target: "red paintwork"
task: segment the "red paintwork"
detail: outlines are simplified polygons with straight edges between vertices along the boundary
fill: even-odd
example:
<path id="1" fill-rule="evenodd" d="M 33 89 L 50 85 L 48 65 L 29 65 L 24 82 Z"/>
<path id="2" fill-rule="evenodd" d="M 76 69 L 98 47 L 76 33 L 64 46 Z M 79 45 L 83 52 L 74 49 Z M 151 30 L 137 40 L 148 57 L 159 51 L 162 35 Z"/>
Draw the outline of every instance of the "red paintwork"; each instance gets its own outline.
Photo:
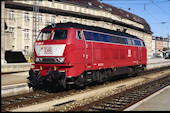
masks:
<path id="1" fill-rule="evenodd" d="M 47 70 L 53 70 L 55 65 L 57 68 L 57 70 L 62 71 L 64 70 L 66 72 L 66 76 L 70 76 L 74 77 L 78 76 L 83 72 L 86 70 L 93 70 L 109 68 L 118 67 L 122 67 L 138 65 L 147 65 L 146 62 L 147 61 L 146 54 L 146 47 L 141 47 L 126 45 L 106 43 L 105 42 L 85 41 L 84 35 L 82 40 L 77 40 L 76 37 L 76 30 L 81 30 L 83 29 L 71 28 L 64 28 L 68 30 L 68 32 L 67 39 L 63 40 L 54 40 L 40 41 L 36 41 L 35 43 L 39 42 L 43 42 L 43 45 L 50 44 L 66 44 L 66 47 L 63 54 L 63 57 L 65 57 L 65 61 L 64 64 L 34 64 L 35 68 L 40 68 L 40 66 Z M 35 52 L 35 57 L 36 59 L 37 55 Z M 128 56 L 129 53 L 129 58 Z"/>

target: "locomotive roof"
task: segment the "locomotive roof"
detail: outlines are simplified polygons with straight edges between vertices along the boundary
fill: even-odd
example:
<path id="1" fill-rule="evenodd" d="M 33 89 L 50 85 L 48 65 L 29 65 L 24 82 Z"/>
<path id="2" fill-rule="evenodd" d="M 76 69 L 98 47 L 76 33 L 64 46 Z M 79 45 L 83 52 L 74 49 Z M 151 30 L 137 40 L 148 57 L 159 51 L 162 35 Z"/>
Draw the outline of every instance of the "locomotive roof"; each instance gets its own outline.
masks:
<path id="1" fill-rule="evenodd" d="M 98 31 L 99 32 L 112 34 L 122 36 L 133 38 L 139 39 L 141 39 L 133 35 L 128 34 L 128 33 L 117 31 L 104 28 L 92 26 L 85 25 L 77 23 L 68 22 L 66 23 L 57 23 L 50 25 L 49 25 L 44 28 L 43 29 L 43 30 L 47 29 L 58 28 L 72 28 L 70 27 L 77 28 L 87 30 Z"/>

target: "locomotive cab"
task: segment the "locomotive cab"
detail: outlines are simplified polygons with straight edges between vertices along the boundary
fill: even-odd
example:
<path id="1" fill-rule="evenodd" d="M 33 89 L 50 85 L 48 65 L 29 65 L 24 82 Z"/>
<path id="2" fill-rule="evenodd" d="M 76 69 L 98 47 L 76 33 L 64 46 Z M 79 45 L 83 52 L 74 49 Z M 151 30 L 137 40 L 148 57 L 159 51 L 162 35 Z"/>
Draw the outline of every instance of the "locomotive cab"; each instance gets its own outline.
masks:
<path id="1" fill-rule="evenodd" d="M 35 63 L 40 64 L 63 64 L 64 62 L 64 53 L 63 55 L 66 46 L 67 32 L 68 31 L 64 29 L 60 29 L 58 30 L 45 30 L 41 32 L 36 42 L 35 43 Z"/>
<path id="2" fill-rule="evenodd" d="M 57 29 L 43 29 L 40 33 L 34 45 L 34 50 L 35 56 L 34 62 L 36 63 L 32 65 L 36 66 L 30 70 L 29 73 L 30 76 L 28 77 L 29 81 L 29 83 L 28 83 L 30 87 L 36 88 L 42 84 L 43 85 L 47 83 L 57 83 L 57 85 L 65 86 L 63 85 L 65 85 L 64 80 L 65 82 L 65 72 L 66 67 L 72 67 L 68 64 L 67 59 L 65 56 L 66 44 L 67 46 L 66 42 L 69 41 L 69 37 L 68 30 L 63 28 L 64 29 L 59 28 Z"/>

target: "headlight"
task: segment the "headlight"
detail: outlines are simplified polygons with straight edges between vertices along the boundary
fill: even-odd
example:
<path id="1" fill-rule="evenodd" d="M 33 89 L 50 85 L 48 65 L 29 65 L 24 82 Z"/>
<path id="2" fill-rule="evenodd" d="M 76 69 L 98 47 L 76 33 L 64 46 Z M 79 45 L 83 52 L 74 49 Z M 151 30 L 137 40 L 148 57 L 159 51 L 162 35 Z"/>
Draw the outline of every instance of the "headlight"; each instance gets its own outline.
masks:
<path id="1" fill-rule="evenodd" d="M 42 58 L 38 58 L 38 57 L 34 60 L 37 62 L 42 62 L 43 59 Z"/>
<path id="2" fill-rule="evenodd" d="M 35 60 L 36 63 L 47 64 L 56 64 L 54 63 L 59 64 L 64 63 L 64 57 L 37 57 Z"/>
<path id="3" fill-rule="evenodd" d="M 64 63 L 64 57 L 58 57 L 53 59 L 56 61 L 54 62 L 59 63 Z"/>

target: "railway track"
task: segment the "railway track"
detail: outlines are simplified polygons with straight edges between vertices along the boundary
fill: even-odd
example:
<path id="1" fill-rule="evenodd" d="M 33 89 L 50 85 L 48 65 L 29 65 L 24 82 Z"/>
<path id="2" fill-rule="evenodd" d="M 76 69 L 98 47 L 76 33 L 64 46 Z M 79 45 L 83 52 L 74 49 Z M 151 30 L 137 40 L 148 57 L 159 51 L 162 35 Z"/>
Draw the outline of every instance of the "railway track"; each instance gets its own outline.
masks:
<path id="1" fill-rule="evenodd" d="M 65 90 L 57 92 L 58 93 L 50 93 L 49 91 L 49 93 L 45 91 L 38 91 L 26 93 L 12 96 L 4 97 L 1 98 L 1 104 L 2 112 L 6 112 L 12 109 L 17 109 L 15 108 L 23 107 L 36 104 L 45 102 L 55 99 L 59 99 L 63 97 L 65 97 L 69 95 L 74 95 L 75 93 L 79 93 L 84 91 L 84 93 L 87 89 L 88 91 L 94 89 L 101 86 L 98 84 L 97 86 L 92 84 L 88 86 L 87 86 L 84 88 L 76 90 L 77 89 L 72 89 L 68 91 Z M 117 80 L 122 79 L 127 77 L 125 76 L 120 77 L 122 78 L 116 78 Z M 108 84 L 110 83 L 105 83 Z"/>
<path id="2" fill-rule="evenodd" d="M 170 75 L 166 75 L 168 76 L 165 76 L 147 83 L 133 88 L 127 90 L 122 92 L 115 95 L 112 95 L 108 97 L 102 99 L 91 103 L 80 107 L 75 108 L 69 111 L 122 111 L 128 107 L 143 99 L 159 90 L 169 85 L 170 85 Z"/>
<path id="3" fill-rule="evenodd" d="M 5 112 L 10 110 L 13 109 L 20 107 L 22 107 L 32 105 L 39 103 L 40 103 L 52 100 L 53 99 L 58 99 L 70 94 L 73 92 L 75 92 L 75 90 L 69 90 L 71 91 L 66 91 L 55 93 L 49 93 L 45 91 L 39 91 L 28 93 L 12 96 L 2 98 L 1 100 L 1 104 L 2 112 Z"/>
<path id="4" fill-rule="evenodd" d="M 1 108 L 3 112 L 8 111 L 12 109 L 13 109 L 26 106 L 32 105 L 45 102 L 55 99 L 59 99 L 63 97 L 65 97 L 69 95 L 73 95 L 79 93 L 86 92 L 90 90 L 96 89 L 102 87 L 100 86 L 105 87 L 101 85 L 93 85 L 89 87 L 88 86 L 84 89 L 80 90 L 77 90 L 73 89 L 68 91 L 64 91 L 56 93 L 50 93 L 43 91 L 39 91 L 23 94 L 7 97 L 5 97 L 1 98 Z M 127 76 L 121 76 L 121 78 L 115 78 L 114 80 L 110 81 L 113 82 L 113 81 L 118 83 L 126 80 L 130 79 L 132 78 L 127 78 Z M 151 70 L 147 72 L 145 72 L 145 75 L 149 73 L 151 73 L 161 71 L 168 69 L 170 68 L 165 67 L 163 70 L 163 68 L 159 70 Z M 107 82 L 105 83 L 103 84 L 105 85 L 110 84 L 110 83 L 111 82 Z"/>

